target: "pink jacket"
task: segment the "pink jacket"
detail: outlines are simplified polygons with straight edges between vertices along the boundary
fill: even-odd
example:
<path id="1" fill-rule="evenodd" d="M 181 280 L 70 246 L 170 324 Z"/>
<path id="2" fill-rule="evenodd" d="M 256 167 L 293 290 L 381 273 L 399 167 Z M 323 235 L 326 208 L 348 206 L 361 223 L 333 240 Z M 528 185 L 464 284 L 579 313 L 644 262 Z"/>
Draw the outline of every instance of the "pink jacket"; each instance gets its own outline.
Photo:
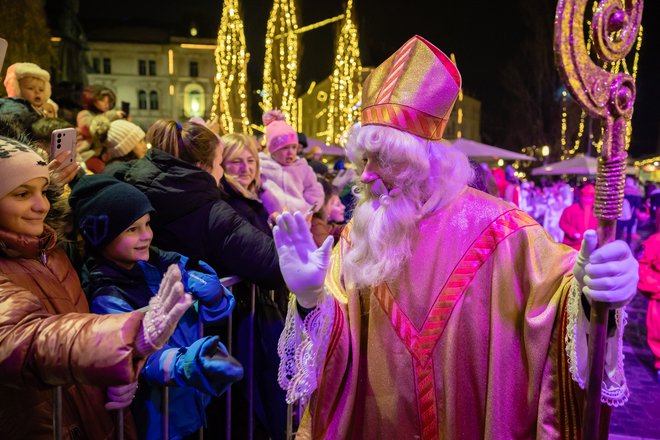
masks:
<path id="1" fill-rule="evenodd" d="M 283 166 L 268 156 L 260 155 L 261 165 L 262 187 L 263 192 L 261 196 L 264 205 L 269 214 L 276 212 L 281 212 L 285 209 L 291 212 L 299 211 L 304 213 L 312 207 L 314 212 L 318 211 L 322 206 L 324 201 L 324 193 L 322 185 L 318 181 L 316 175 L 313 170 L 304 159 L 299 158 L 289 166 Z"/>

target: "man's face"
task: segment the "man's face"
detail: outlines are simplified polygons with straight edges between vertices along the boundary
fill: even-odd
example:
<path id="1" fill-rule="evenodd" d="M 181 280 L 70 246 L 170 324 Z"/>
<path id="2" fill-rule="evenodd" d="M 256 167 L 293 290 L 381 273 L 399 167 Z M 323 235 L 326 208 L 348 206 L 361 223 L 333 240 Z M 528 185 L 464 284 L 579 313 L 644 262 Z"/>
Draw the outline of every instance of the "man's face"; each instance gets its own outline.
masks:
<path id="1" fill-rule="evenodd" d="M 401 163 L 395 163 L 385 167 L 377 153 L 366 152 L 364 157 L 363 157 L 364 169 L 360 177 L 361 182 L 367 184 L 371 184 L 375 182 L 379 179 L 383 182 L 387 190 L 391 190 L 397 186 L 396 181 L 405 164 Z"/>
<path id="2" fill-rule="evenodd" d="M 33 77 L 26 77 L 19 80 L 19 84 L 21 91 L 21 97 L 28 101 L 34 106 L 41 108 L 48 98 L 45 95 L 45 83 L 43 80 Z"/>

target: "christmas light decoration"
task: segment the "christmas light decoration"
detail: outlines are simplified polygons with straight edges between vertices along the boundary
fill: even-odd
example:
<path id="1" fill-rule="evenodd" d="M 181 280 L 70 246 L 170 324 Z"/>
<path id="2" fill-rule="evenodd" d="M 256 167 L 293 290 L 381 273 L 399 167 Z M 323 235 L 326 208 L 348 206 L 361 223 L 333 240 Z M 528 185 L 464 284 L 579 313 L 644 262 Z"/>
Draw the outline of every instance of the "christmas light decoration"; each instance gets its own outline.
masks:
<path id="1" fill-rule="evenodd" d="M 297 130 L 298 104 L 296 94 L 296 90 L 298 70 L 298 36 L 295 31 L 298 29 L 296 13 L 295 0 L 275 0 L 267 23 L 262 95 L 262 106 L 265 110 L 278 109 L 287 117 L 287 121 Z"/>
<path id="2" fill-rule="evenodd" d="M 353 0 L 348 0 L 344 20 L 340 29 L 335 50 L 335 60 L 333 72 L 331 76 L 330 92 L 328 109 L 326 143 L 342 145 L 343 136 L 353 123 L 359 119 L 359 108 L 358 103 L 361 96 L 361 65 L 357 29 L 352 18 Z"/>
<path id="3" fill-rule="evenodd" d="M 251 134 L 252 130 L 248 116 L 248 108 L 246 88 L 247 76 L 246 72 L 249 55 L 246 51 L 246 46 L 243 22 L 240 13 L 238 0 L 225 0 L 223 4 L 222 16 L 218 33 L 217 45 L 215 49 L 216 72 L 211 117 L 217 116 L 222 133 L 228 133 L 239 132 Z"/>
<path id="4" fill-rule="evenodd" d="M 566 102 L 566 92 L 562 92 L 562 99 L 561 142 L 561 160 L 568 159 L 573 156 L 579 150 L 584 130 L 586 115 L 582 110 L 578 126 L 577 135 L 572 148 L 568 148 L 568 140 L 566 139 L 568 116 Z M 643 35 L 643 26 L 640 25 L 633 57 L 633 64 L 631 76 L 636 80 L 639 57 Z M 615 74 L 622 70 L 626 73 L 630 74 L 626 60 L 623 59 L 609 65 L 603 62 L 603 68 Z M 597 141 L 591 142 L 599 154 L 603 138 L 603 129 L 601 126 L 600 135 Z M 632 131 L 632 122 L 627 124 L 626 139 L 626 149 L 629 148 Z M 591 32 L 588 32 L 587 47 L 587 53 L 591 53 L 591 49 L 593 46 L 593 40 Z M 592 7 L 592 14 L 595 12 L 599 2 L 595 1 Z M 591 21 L 586 20 L 586 27 L 591 29 Z M 588 136 L 593 140 L 593 135 L 591 132 Z M 599 59 L 598 54 L 594 53 L 595 58 Z"/>

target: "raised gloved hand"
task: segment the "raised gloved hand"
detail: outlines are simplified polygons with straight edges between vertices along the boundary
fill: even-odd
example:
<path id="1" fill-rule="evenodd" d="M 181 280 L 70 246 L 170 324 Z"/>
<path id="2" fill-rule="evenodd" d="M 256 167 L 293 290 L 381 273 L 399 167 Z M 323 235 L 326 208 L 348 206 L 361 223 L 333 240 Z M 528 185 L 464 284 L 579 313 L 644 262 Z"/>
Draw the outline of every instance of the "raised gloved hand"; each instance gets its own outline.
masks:
<path id="1" fill-rule="evenodd" d="M 175 330 L 179 320 L 192 303 L 192 297 L 184 292 L 180 270 L 176 264 L 172 264 L 168 269 L 163 277 L 157 294 L 149 301 L 149 308 L 144 317 L 136 345 L 137 354 L 142 357 L 146 357 L 163 346 Z"/>
<path id="2" fill-rule="evenodd" d="M 574 274 L 583 292 L 589 301 L 608 302 L 611 308 L 619 308 L 624 306 L 635 294 L 637 290 L 638 274 L 638 264 L 626 243 L 619 240 L 609 243 L 595 250 L 597 240 L 595 231 L 591 230 L 585 232 L 581 249 L 574 268 Z"/>
<path id="3" fill-rule="evenodd" d="M 180 349 L 174 364 L 172 375 L 179 384 L 183 385 L 192 386 L 206 393 L 218 396 L 225 392 L 230 385 L 243 377 L 243 368 L 239 362 L 228 353 L 224 345 L 220 343 L 218 336 L 210 336 L 198 340 L 188 347 Z"/>
<path id="4" fill-rule="evenodd" d="M 190 270 L 186 270 L 187 276 L 187 291 L 193 295 L 193 298 L 198 300 L 202 305 L 209 306 L 214 304 L 221 300 L 225 294 L 225 290 L 216 273 L 207 263 L 199 260 L 198 265 L 205 271 Z"/>
<path id="5" fill-rule="evenodd" d="M 114 410 L 123 409 L 129 406 L 132 402 L 135 396 L 138 386 L 138 381 L 127 385 L 115 386 L 108 387 L 106 395 L 108 401 L 105 405 L 105 410 Z"/>
<path id="6" fill-rule="evenodd" d="M 302 307 L 309 308 L 316 307 L 318 296 L 322 290 L 332 247 L 333 237 L 329 236 L 320 247 L 316 246 L 305 218 L 299 211 L 294 214 L 286 212 L 277 218 L 277 225 L 273 230 L 274 239 L 278 251 L 280 268 L 284 279 L 288 287 L 296 296 L 298 301 Z"/>

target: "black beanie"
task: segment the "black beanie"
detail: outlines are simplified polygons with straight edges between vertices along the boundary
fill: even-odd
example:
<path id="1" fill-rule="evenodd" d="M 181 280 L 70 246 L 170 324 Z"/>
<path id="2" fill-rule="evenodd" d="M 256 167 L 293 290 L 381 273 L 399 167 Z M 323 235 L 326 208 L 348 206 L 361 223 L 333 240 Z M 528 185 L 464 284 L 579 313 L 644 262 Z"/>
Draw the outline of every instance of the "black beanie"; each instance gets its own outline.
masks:
<path id="1" fill-rule="evenodd" d="M 88 175 L 81 178 L 75 185 L 69 198 L 69 203 L 74 213 L 76 224 L 80 230 L 86 242 L 94 249 L 101 250 L 137 220 L 146 214 L 155 211 L 148 199 L 141 191 L 129 184 L 120 181 L 112 177 L 103 175 Z"/>

